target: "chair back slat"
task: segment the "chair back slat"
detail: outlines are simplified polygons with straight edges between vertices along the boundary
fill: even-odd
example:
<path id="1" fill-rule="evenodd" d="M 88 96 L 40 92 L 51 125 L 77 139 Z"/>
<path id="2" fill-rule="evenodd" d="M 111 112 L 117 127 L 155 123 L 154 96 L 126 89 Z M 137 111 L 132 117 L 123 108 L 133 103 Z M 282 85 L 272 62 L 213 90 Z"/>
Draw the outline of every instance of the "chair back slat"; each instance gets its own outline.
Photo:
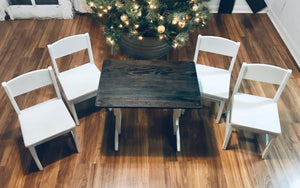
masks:
<path id="1" fill-rule="evenodd" d="M 51 78 L 47 69 L 40 69 L 42 70 L 38 70 L 30 72 L 27 73 L 19 76 L 7 82 L 7 87 L 9 87 L 10 91 L 12 96 L 15 97 L 34 90 L 48 85 L 52 84 L 52 82 Z"/>
<path id="2" fill-rule="evenodd" d="M 291 70 L 287 70 L 282 68 L 271 65 L 263 64 L 247 64 L 246 70 L 244 75 L 243 78 L 245 79 L 263 82 L 280 85 L 285 78 L 287 74 L 291 72 Z"/>
<path id="3" fill-rule="evenodd" d="M 76 35 L 67 37 L 48 45 L 48 47 L 51 52 L 52 56 L 56 59 L 85 49 L 88 47 L 85 34 L 79 34 L 81 35 Z"/>
<path id="4" fill-rule="evenodd" d="M 60 72 L 57 66 L 56 59 L 75 53 L 86 49 L 88 50 L 89 59 L 89 63 L 94 63 L 94 62 L 91 45 L 89 36 L 88 32 L 84 34 L 80 34 L 67 37 L 59 40 L 51 44 L 47 45 L 49 52 L 55 71 L 58 77 Z"/>
<path id="5" fill-rule="evenodd" d="M 48 85 L 53 84 L 58 98 L 62 98 L 61 97 L 59 90 L 53 71 L 51 67 L 48 67 L 48 69 L 44 69 L 32 71 L 19 76 L 10 80 L 10 81 L 6 82 L 2 82 L 2 86 L 3 86 L 11 102 L 17 113 L 18 115 L 20 112 L 20 110 L 14 98 L 15 97 L 29 92 L 43 87 Z"/>
<path id="6" fill-rule="evenodd" d="M 264 64 L 248 64 L 244 62 L 242 65 L 236 84 L 232 94 L 233 97 L 238 91 L 240 86 L 243 79 L 256 81 L 279 85 L 279 86 L 274 97 L 273 98 L 274 102 L 278 100 L 282 92 L 285 87 L 290 76 L 292 71 L 289 69 L 284 69 L 276 66 Z"/>
<path id="7" fill-rule="evenodd" d="M 228 56 L 232 58 L 230 63 L 229 70 L 231 72 L 233 68 L 240 45 L 240 42 L 236 42 L 222 37 L 214 36 L 206 36 L 198 35 L 197 44 L 196 46 L 194 58 L 194 62 L 197 63 L 198 55 L 199 51 L 201 51 L 213 53 L 225 56 Z"/>

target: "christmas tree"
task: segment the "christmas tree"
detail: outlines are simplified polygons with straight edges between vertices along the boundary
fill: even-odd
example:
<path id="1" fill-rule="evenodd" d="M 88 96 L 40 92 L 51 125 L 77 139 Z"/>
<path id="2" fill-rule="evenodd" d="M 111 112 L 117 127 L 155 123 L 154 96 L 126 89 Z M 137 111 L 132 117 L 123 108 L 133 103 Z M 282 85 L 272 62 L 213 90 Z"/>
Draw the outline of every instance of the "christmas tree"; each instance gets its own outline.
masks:
<path id="1" fill-rule="evenodd" d="M 94 18 L 98 20 L 104 27 L 104 36 L 108 45 L 111 46 L 113 53 L 118 47 L 118 41 L 123 34 L 128 34 L 130 38 L 135 38 L 142 41 L 144 37 L 156 37 L 161 40 L 165 40 L 175 48 L 178 46 L 184 46 L 188 39 L 189 33 L 199 26 L 205 26 L 209 17 L 209 10 L 206 4 L 208 0 L 176 0 L 178 1 L 170 0 L 87 0 L 89 5 L 93 11 Z"/>

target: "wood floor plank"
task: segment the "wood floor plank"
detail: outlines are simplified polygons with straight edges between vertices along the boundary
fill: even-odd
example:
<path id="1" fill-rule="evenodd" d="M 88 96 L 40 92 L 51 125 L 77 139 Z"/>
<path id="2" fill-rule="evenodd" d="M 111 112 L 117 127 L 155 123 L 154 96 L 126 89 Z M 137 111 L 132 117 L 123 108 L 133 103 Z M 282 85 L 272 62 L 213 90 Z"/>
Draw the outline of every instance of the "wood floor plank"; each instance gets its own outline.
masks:
<path id="1" fill-rule="evenodd" d="M 292 69 L 292 74 L 289 81 L 278 102 L 279 113 L 282 127 L 282 134 L 275 142 L 266 160 L 261 160 L 261 154 L 265 141 L 264 136 L 241 131 L 234 131 L 227 151 L 222 149 L 225 132 L 225 118 L 223 117 L 220 124 L 215 123 L 216 114 L 218 110 L 218 105 L 205 99 L 201 110 L 187 110 L 180 120 L 181 142 L 181 152 L 176 152 L 176 141 L 172 131 L 172 111 L 168 109 L 123 109 L 122 130 L 120 137 L 120 148 L 119 152 L 114 152 L 114 123 L 115 119 L 111 111 L 94 107 L 95 98 L 76 105 L 77 110 L 80 120 L 80 126 L 76 127 L 79 141 L 82 151 L 77 153 L 72 137 L 68 134 L 43 144 L 36 148 L 44 168 L 43 172 L 38 170 L 29 152 L 24 146 L 17 116 L 2 88 L 0 92 L 0 187 L 149 187 L 292 187 L 299 187 L 300 165 L 300 80 L 299 69 L 275 28 L 266 14 L 213 14 L 207 27 L 199 28 L 190 34 L 190 39 L 186 46 L 182 48 L 174 49 L 160 60 L 180 60 L 187 61 L 193 59 L 198 34 L 220 36 L 241 42 L 240 48 L 232 75 L 231 89 L 233 89 L 242 63 L 264 63 Z M 74 19 L 64 20 L 17 20 L 0 22 L 0 81 L 6 81 L 21 74 L 34 70 L 48 67 L 51 63 L 47 45 L 67 36 L 88 32 L 90 36 L 95 63 L 101 71 L 103 59 L 131 59 L 121 52 L 111 54 L 103 36 L 103 29 L 100 24 L 87 15 L 76 15 Z M 269 86 L 252 82 L 241 83 L 243 90 L 263 95 L 271 95 L 274 91 L 274 86 Z M 18 102 L 24 107 L 52 96 L 52 94 L 42 90 L 34 93 L 35 97 L 21 96 Z M 81 60 L 87 60 L 87 52 L 82 53 L 61 59 L 60 68 L 65 69 L 78 64 Z M 220 58 L 203 53 L 199 58 L 199 63 L 224 67 L 228 65 L 219 63 Z"/>

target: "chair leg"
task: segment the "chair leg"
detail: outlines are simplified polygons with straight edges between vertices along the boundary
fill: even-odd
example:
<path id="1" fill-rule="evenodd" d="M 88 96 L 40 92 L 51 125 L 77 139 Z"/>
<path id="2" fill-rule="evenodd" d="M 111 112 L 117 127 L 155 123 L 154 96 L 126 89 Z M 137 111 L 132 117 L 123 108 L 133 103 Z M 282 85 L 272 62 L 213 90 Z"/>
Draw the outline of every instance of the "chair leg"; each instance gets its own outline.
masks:
<path id="1" fill-rule="evenodd" d="M 271 139 L 264 150 L 262 154 L 262 159 L 265 159 L 268 154 L 270 150 L 271 144 L 272 146 L 277 136 L 273 138 L 271 138 Z"/>
<path id="2" fill-rule="evenodd" d="M 122 121 L 121 109 L 119 108 L 114 108 L 113 110 L 115 117 L 116 121 L 115 119 L 115 151 L 118 151 L 119 149 L 119 135 L 121 132 L 121 119 Z"/>
<path id="3" fill-rule="evenodd" d="M 222 115 L 225 104 L 225 101 L 221 101 L 220 104 L 218 114 L 216 119 L 216 123 L 219 123 L 220 121 L 221 115 Z"/>
<path id="4" fill-rule="evenodd" d="M 180 137 L 179 124 L 179 120 L 180 116 L 184 113 L 183 111 L 185 110 L 179 109 L 173 109 L 173 134 L 176 135 L 176 141 L 177 151 L 179 152 L 181 150 L 180 143 Z"/>
<path id="5" fill-rule="evenodd" d="M 180 152 L 181 150 L 180 137 L 179 127 L 176 132 L 176 140 L 177 152 Z"/>
<path id="6" fill-rule="evenodd" d="M 79 126 L 79 122 L 75 107 L 74 103 L 72 103 L 68 102 L 68 105 L 71 112 L 73 116 L 74 120 L 77 126 L 78 124 Z"/>
<path id="7" fill-rule="evenodd" d="M 78 153 L 82 152 L 81 151 L 78 139 L 77 134 L 75 128 L 71 130 L 71 132 L 76 148 Z"/>
<path id="8" fill-rule="evenodd" d="M 173 132 L 174 136 L 176 134 L 178 129 L 179 129 L 179 119 L 181 115 L 182 111 L 181 113 L 181 109 L 173 109 Z"/>
<path id="9" fill-rule="evenodd" d="M 34 146 L 30 146 L 32 147 L 28 147 L 29 150 L 36 164 L 39 169 L 39 170 L 43 170 L 43 168 L 37 155 L 36 150 Z"/>
<path id="10" fill-rule="evenodd" d="M 223 149 L 226 150 L 227 147 L 230 139 L 231 137 L 232 132 L 232 128 L 229 122 L 226 122 L 225 139 L 224 137 Z"/>

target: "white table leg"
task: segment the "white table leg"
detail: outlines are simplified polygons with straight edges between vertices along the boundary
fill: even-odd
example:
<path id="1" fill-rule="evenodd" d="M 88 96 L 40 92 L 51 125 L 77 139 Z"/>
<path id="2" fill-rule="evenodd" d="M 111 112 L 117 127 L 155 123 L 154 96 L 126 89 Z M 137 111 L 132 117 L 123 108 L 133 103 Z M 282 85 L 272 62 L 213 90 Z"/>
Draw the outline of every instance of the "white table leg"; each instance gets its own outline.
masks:
<path id="1" fill-rule="evenodd" d="M 181 109 L 173 109 L 173 134 L 176 135 L 176 139 L 177 151 L 179 152 L 181 150 L 180 147 L 180 139 L 179 124 L 179 119 L 182 114 L 183 114 Z"/>
<path id="2" fill-rule="evenodd" d="M 119 135 L 121 132 L 121 121 L 122 117 L 121 110 L 120 108 L 114 108 L 113 110 L 115 117 L 115 151 L 118 151 L 119 147 Z"/>

